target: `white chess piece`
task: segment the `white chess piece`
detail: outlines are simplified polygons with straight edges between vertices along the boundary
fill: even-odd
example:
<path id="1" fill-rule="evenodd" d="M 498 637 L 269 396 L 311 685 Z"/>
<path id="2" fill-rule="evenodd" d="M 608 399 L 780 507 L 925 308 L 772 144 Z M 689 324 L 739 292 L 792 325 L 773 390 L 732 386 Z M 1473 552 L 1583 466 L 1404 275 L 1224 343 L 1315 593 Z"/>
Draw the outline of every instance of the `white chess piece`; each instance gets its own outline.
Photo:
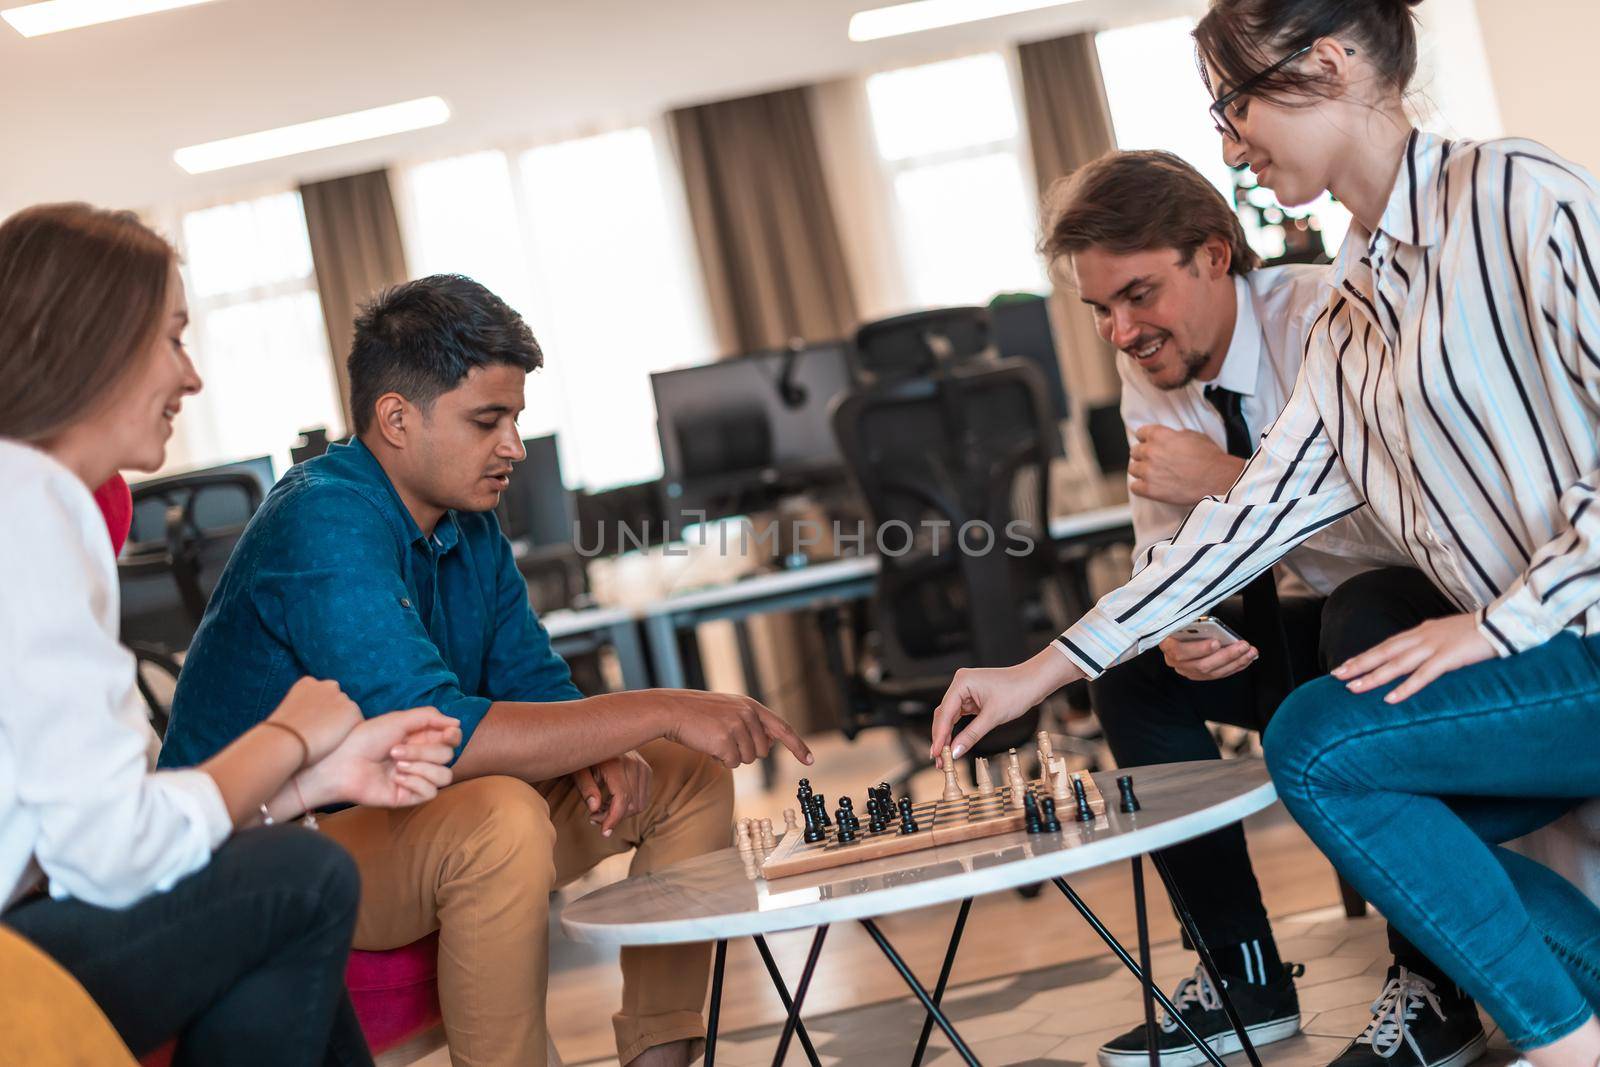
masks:
<path id="1" fill-rule="evenodd" d="M 1051 782 L 1053 799 L 1059 807 L 1075 799 L 1071 785 L 1071 775 L 1068 770 L 1064 759 L 1057 759 L 1052 766 L 1053 777 Z"/>
<path id="2" fill-rule="evenodd" d="M 975 761 L 975 776 L 977 793 L 982 796 L 989 796 L 995 793 L 996 789 L 987 758 L 977 757 Z"/>
<path id="3" fill-rule="evenodd" d="M 797 817 L 794 809 L 785 809 L 783 813 L 784 821 L 784 834 L 786 835 L 798 829 L 797 822 Z"/>
<path id="4" fill-rule="evenodd" d="M 1040 730 L 1037 735 L 1039 752 L 1041 757 L 1041 768 L 1049 768 L 1054 755 L 1052 744 L 1048 731 Z"/>
<path id="5" fill-rule="evenodd" d="M 944 789 L 942 799 L 949 801 L 962 799 L 964 795 L 960 787 L 956 774 L 956 766 L 951 754 L 951 748 L 947 745 L 942 749 L 941 756 L 945 778 Z"/>
<path id="6" fill-rule="evenodd" d="M 741 857 L 749 857 L 754 852 L 754 845 L 751 835 L 751 819 L 746 818 L 738 820 L 737 829 L 736 845 Z"/>
<path id="7" fill-rule="evenodd" d="M 760 822 L 760 828 L 761 848 L 766 851 L 770 851 L 776 847 L 773 825 L 770 819 L 763 818 Z"/>

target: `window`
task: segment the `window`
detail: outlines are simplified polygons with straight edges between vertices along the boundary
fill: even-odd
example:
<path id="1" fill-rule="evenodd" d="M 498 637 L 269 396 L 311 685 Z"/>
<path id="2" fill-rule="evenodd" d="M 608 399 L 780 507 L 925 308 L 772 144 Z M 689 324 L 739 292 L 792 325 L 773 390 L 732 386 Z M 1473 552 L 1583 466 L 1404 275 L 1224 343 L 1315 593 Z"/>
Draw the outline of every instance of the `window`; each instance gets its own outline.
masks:
<path id="1" fill-rule="evenodd" d="M 650 128 L 634 127 L 590 137 L 529 148 L 512 157 L 494 150 L 413 166 L 403 176 L 406 232 L 411 269 L 419 274 L 449 271 L 470 275 L 498 293 L 526 317 L 546 356 L 545 369 L 530 377 L 521 428 L 525 436 L 557 432 L 565 478 L 569 486 L 600 489 L 658 478 L 661 470 L 649 373 L 710 359 L 714 349 L 674 171 Z"/>
<path id="2" fill-rule="evenodd" d="M 168 454 L 169 466 L 204 466 L 264 454 L 271 455 L 279 473 L 288 468 L 290 447 L 302 428 L 325 424 L 337 431 L 343 422 L 299 193 L 285 192 L 184 213 L 177 228 L 191 310 L 190 348 L 206 387 L 199 397 L 189 401 Z"/>
<path id="3" fill-rule="evenodd" d="M 1183 17 L 1100 32 L 1095 40 L 1119 149 L 1162 148 L 1173 152 L 1191 164 L 1237 206 L 1251 246 L 1267 261 L 1290 255 L 1336 254 L 1349 224 L 1349 212 L 1325 193 L 1310 205 L 1286 210 L 1268 190 L 1256 186 L 1252 174 L 1236 174 L 1223 162 L 1221 142 L 1206 113 L 1211 102 L 1194 60 L 1193 19 Z"/>
<path id="4" fill-rule="evenodd" d="M 1036 192 L 1024 169 L 1019 115 L 1008 65 L 999 53 L 987 53 L 871 75 L 866 82 L 868 105 L 878 153 L 892 189 L 899 251 L 911 303 L 928 306 L 986 303 L 998 291 L 1048 289 L 1042 262 L 1034 250 L 1037 242 Z"/>

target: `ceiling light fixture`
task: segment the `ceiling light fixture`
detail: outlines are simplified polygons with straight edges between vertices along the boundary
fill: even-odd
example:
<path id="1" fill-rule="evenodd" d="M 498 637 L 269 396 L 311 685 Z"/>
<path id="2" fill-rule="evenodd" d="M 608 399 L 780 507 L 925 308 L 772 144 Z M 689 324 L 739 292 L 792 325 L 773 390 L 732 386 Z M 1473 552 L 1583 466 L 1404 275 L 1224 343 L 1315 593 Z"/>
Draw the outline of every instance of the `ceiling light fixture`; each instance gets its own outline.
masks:
<path id="1" fill-rule="evenodd" d="M 913 0 L 909 2 L 857 12 L 850 20 L 848 34 L 852 42 L 869 41 L 1074 3 L 1079 0 Z"/>
<path id="2" fill-rule="evenodd" d="M 32 37 L 179 8 L 212 2 L 214 0 L 46 0 L 39 2 L 0 10 L 0 16 L 24 37 Z"/>
<path id="3" fill-rule="evenodd" d="M 442 124 L 450 118 L 449 107 L 440 97 L 433 96 L 181 148 L 172 157 L 189 174 L 198 174 L 363 141 Z"/>

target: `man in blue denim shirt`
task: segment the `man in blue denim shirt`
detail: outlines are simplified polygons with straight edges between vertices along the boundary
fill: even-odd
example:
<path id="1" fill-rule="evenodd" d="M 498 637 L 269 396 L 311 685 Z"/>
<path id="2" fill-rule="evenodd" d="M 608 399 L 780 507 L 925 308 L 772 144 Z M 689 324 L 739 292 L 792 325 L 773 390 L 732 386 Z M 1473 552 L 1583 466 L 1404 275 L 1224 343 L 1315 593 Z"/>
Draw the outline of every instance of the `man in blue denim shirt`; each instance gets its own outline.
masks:
<path id="1" fill-rule="evenodd" d="M 540 350 L 522 319 L 488 290 L 465 278 L 435 275 L 388 290 L 359 316 L 348 367 L 357 438 L 291 470 L 270 493 L 240 541 L 215 591 L 180 678 L 161 762 L 176 766 L 201 762 L 264 718 L 297 678 L 334 678 L 367 715 L 429 704 L 460 720 L 463 738 L 454 766 L 456 783 L 429 803 L 402 813 L 351 807 L 321 824 L 356 857 L 364 883 L 355 947 L 388 950 L 440 931 L 439 986 L 447 1035 L 456 1065 L 543 1064 L 546 1056 L 545 1000 L 549 892 L 611 854 L 632 850 L 635 874 L 728 845 L 732 813 L 731 768 L 765 754 L 777 739 L 809 763 L 806 746 L 771 712 L 745 697 L 663 690 L 582 697 L 528 604 L 526 588 L 492 512 L 523 452 L 517 427 L 527 373 L 543 364 Z M 614 1017 L 620 1062 L 685 1064 L 699 1038 L 710 951 L 702 945 L 624 950 L 623 1008 Z"/>

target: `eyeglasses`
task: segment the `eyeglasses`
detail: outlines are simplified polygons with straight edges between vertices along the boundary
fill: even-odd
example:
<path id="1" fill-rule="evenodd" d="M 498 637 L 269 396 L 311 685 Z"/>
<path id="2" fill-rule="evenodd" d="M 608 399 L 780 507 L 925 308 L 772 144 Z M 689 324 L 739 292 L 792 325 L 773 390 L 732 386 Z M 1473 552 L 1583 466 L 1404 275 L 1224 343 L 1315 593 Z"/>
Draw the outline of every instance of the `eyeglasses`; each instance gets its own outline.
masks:
<path id="1" fill-rule="evenodd" d="M 1317 42 L 1312 43 L 1290 53 L 1256 74 L 1246 79 L 1237 87 L 1216 98 L 1208 110 L 1218 134 L 1235 141 L 1241 141 L 1239 132 L 1225 111 L 1235 100 L 1254 91 L 1275 73 L 1312 50 Z M 1355 56 L 1356 50 L 1347 46 L 1344 51 L 1347 56 Z M 1209 75 L 1202 61 L 1202 72 L 1209 84 Z"/>

